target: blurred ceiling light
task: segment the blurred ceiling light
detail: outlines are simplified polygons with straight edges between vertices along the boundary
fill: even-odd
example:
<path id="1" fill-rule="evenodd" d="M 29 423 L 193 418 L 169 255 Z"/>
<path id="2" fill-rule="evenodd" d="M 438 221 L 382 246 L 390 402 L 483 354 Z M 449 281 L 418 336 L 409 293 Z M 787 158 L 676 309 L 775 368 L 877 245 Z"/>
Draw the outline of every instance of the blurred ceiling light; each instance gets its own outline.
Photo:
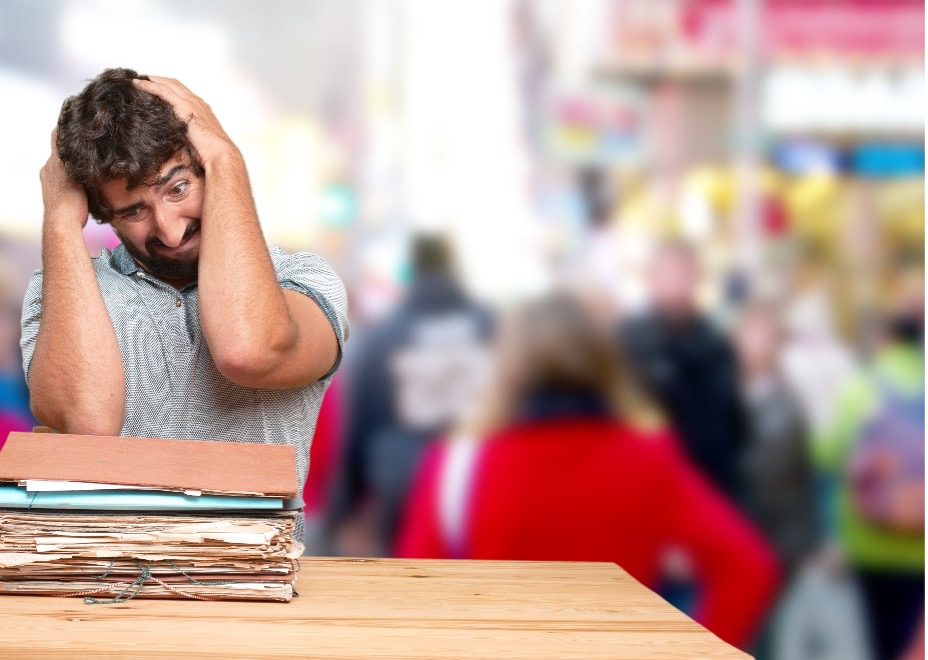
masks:
<path id="1" fill-rule="evenodd" d="M 31 77 L 0 69 L 0 99 L 16 99 L 15 103 L 4 103 L 4 120 L 0 125 L 0 139 L 5 157 L 0 159 L 0 196 L 3 200 L 0 210 L 0 234 L 23 236 L 38 236 L 41 230 L 43 207 L 38 172 L 49 156 L 51 132 L 61 106 L 61 98 L 52 87 Z"/>
<path id="2" fill-rule="evenodd" d="M 120 2 L 113 0 L 84 0 L 65 4 L 59 22 L 61 50 L 71 63 L 96 70 L 116 66 L 129 66 L 140 71 L 150 71 L 185 79 L 185 73 L 194 70 L 209 70 L 218 65 L 225 67 L 232 60 L 232 49 L 229 35 L 223 30 L 207 23 L 191 21 L 188 17 L 173 14 L 148 1 Z M 117 56 L 123 61 L 113 61 Z"/>
<path id="3" fill-rule="evenodd" d="M 459 261 L 468 284 L 479 294 L 498 300 L 537 292 L 549 286 L 550 275 L 539 257 L 538 234 L 526 190 L 527 170 L 526 155 L 520 139 L 519 112 L 510 34 L 511 2 L 437 3 L 426 0 L 407 0 L 397 5 L 403 19 L 402 46 L 397 84 L 401 95 L 404 169 L 409 215 L 414 226 L 424 230 L 445 224 L 459 251 Z"/>

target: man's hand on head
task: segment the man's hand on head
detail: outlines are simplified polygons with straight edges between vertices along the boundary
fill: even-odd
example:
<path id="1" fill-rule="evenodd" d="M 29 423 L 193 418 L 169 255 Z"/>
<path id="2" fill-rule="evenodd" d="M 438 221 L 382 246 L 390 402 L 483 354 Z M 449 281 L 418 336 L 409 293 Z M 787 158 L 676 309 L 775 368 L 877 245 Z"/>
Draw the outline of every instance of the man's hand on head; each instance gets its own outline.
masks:
<path id="1" fill-rule="evenodd" d="M 159 97 L 170 103 L 176 115 L 188 125 L 190 141 L 197 152 L 204 167 L 208 169 L 209 164 L 215 159 L 226 155 L 238 153 L 235 146 L 225 132 L 208 104 L 177 80 L 151 75 L 150 80 L 134 79 L 133 83 L 143 90 Z"/>
<path id="2" fill-rule="evenodd" d="M 68 175 L 57 150 L 57 127 L 51 132 L 51 153 L 47 162 L 40 170 L 40 178 L 42 189 L 44 209 L 44 220 L 46 224 L 51 223 L 61 226 L 71 226 L 80 231 L 87 223 L 89 214 L 87 197 L 83 187 Z"/>

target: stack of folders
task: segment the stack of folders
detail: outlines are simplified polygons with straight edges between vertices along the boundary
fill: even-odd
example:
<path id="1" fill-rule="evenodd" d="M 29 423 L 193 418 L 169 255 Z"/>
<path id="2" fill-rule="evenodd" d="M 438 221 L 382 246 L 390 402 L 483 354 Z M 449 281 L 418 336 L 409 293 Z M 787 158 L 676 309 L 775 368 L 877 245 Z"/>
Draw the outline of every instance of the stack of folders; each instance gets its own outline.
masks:
<path id="1" fill-rule="evenodd" d="M 286 445 L 189 440 L 13 433 L 0 451 L 0 594 L 79 596 L 92 603 L 120 602 L 135 597 L 211 600 L 256 600 L 289 601 L 294 594 L 298 558 L 303 552 L 302 542 L 295 537 L 297 509 L 291 507 L 297 494 L 295 449 Z"/>

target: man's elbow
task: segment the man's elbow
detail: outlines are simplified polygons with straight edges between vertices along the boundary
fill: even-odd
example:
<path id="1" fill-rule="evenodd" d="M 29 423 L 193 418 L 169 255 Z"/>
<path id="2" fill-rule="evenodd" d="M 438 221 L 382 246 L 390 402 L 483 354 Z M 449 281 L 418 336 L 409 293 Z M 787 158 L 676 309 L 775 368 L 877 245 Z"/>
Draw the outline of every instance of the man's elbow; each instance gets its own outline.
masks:
<path id="1" fill-rule="evenodd" d="M 302 361 L 298 368 L 294 368 L 292 350 L 266 348 L 262 350 L 241 346 L 237 348 L 228 347 L 213 354 L 213 360 L 218 372 L 225 378 L 233 383 L 242 387 L 269 389 L 285 389 L 301 387 L 315 382 L 331 370 L 331 365 L 327 366 L 323 364 L 313 365 Z"/>
<path id="2" fill-rule="evenodd" d="M 60 433 L 79 435 L 108 436 L 119 436 L 124 424 L 124 412 L 116 411 L 107 411 L 104 406 L 96 407 L 69 406 L 66 410 L 57 409 L 55 405 L 34 396 L 31 402 L 32 413 L 36 420 Z"/>
<path id="3" fill-rule="evenodd" d="M 223 377 L 235 384 L 244 387 L 256 387 L 266 376 L 268 368 L 268 358 L 255 351 L 239 348 L 230 347 L 216 353 L 213 358 L 217 370 Z"/>
<path id="4" fill-rule="evenodd" d="M 218 348 L 213 355 L 215 366 L 222 376 L 233 383 L 242 387 L 261 388 L 273 387 L 275 374 L 280 371 L 288 353 L 287 346 L 257 345 L 253 342 L 230 343 Z"/>

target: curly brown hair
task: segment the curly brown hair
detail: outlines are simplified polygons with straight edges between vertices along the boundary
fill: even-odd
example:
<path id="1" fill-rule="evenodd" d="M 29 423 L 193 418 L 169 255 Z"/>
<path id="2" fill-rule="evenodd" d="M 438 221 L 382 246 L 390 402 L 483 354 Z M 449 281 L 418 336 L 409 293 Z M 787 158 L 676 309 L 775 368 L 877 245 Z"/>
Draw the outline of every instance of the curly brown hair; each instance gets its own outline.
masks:
<path id="1" fill-rule="evenodd" d="M 149 79 L 131 69 L 116 68 L 105 70 L 88 84 L 80 93 L 65 100 L 58 118 L 57 149 L 68 174 L 83 186 L 87 194 L 90 213 L 100 223 L 112 221 L 112 212 L 102 194 L 102 186 L 109 181 L 125 179 L 129 190 L 155 177 L 163 164 L 182 150 L 189 155 L 194 173 L 202 177 L 203 170 L 195 150 L 189 140 L 187 124 L 176 116 L 170 104 L 161 98 L 139 89 L 132 83 L 133 79 Z"/>

